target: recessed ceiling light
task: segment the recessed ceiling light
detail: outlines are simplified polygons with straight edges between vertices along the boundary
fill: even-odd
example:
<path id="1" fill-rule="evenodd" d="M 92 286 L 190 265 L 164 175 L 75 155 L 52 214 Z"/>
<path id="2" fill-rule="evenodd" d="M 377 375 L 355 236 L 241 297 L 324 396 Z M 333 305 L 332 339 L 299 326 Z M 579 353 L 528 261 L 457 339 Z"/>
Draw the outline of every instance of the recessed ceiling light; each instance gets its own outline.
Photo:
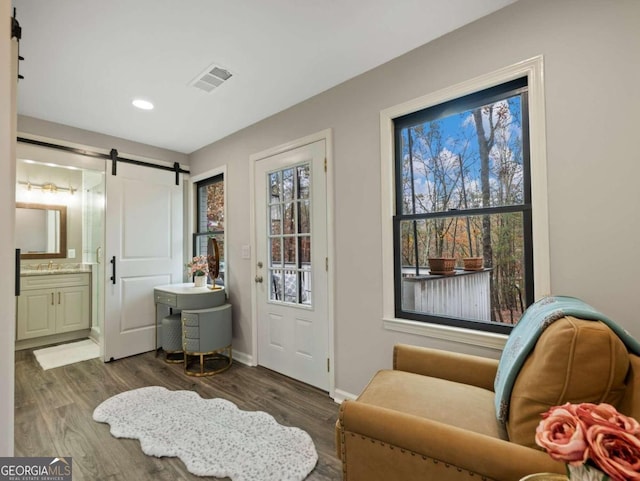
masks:
<path id="1" fill-rule="evenodd" d="M 132 102 L 133 105 L 138 108 L 144 110 L 152 110 L 155 106 L 150 102 L 146 100 L 140 99 L 134 99 Z"/>

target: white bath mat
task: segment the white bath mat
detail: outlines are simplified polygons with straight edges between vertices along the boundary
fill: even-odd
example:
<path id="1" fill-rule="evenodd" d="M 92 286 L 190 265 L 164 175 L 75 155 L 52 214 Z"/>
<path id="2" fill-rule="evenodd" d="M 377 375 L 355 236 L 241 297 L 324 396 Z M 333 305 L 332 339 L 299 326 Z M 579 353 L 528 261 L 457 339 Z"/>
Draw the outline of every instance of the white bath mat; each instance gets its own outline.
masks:
<path id="1" fill-rule="evenodd" d="M 34 351 L 33 353 L 43 370 L 46 370 L 87 360 L 99 357 L 100 353 L 99 345 L 92 340 L 88 339 L 82 341 L 64 344 L 59 345 Z"/>
<path id="2" fill-rule="evenodd" d="M 93 420 L 110 424 L 113 437 L 139 439 L 142 450 L 145 454 L 160 457 L 179 457 L 191 473 L 201 476 L 229 477 L 234 481 L 299 481 L 306 478 L 316 465 L 318 456 L 311 437 L 302 429 L 279 425 L 272 416 L 264 412 L 241 411 L 233 402 L 222 399 L 203 399 L 194 391 L 170 391 L 163 387 L 153 386 L 128 391 L 109 398 L 98 406 L 93 413 Z"/>

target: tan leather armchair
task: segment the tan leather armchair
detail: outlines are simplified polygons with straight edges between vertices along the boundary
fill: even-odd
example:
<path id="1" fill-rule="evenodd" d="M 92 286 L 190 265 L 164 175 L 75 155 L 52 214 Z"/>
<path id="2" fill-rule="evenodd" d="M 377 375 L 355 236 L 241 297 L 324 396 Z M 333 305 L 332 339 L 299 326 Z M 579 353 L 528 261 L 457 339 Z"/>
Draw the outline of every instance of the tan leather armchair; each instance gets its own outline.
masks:
<path id="1" fill-rule="evenodd" d="M 620 339 L 603 322 L 582 320 L 567 316 L 555 322 L 544 331 L 519 373 L 512 391 L 507 425 L 503 427 L 496 419 L 493 389 L 498 360 L 404 345 L 394 346 L 393 369 L 378 372 L 356 401 L 345 401 L 341 406 L 336 428 L 337 455 L 343 460 L 343 481 L 412 480 L 420 481 L 479 480 L 516 481 L 528 474 L 540 472 L 565 473 L 564 465 L 553 460 L 535 445 L 534 434 L 542 413 L 552 406 L 570 402 L 609 402 L 626 414 L 637 418 L 640 413 L 640 358 L 628 353 Z"/>

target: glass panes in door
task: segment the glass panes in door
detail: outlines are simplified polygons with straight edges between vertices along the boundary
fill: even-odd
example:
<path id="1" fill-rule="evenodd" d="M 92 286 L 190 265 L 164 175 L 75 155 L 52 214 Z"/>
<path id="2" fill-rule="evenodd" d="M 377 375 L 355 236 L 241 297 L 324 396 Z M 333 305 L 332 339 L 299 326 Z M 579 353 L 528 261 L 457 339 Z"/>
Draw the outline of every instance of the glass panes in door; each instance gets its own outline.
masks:
<path id="1" fill-rule="evenodd" d="M 268 264 L 269 298 L 271 302 L 280 302 L 308 306 L 312 305 L 311 227 L 310 223 L 311 195 L 311 173 L 310 162 L 269 173 L 267 177 L 268 186 L 267 193 L 268 226 L 267 230 L 269 259 Z"/>

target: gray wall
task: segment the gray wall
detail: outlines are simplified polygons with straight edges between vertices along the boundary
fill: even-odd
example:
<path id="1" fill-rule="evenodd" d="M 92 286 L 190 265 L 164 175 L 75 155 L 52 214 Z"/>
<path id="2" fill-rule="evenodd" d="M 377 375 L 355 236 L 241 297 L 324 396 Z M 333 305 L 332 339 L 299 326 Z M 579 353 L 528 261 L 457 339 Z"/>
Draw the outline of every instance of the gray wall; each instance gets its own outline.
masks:
<path id="1" fill-rule="evenodd" d="M 249 155 L 330 127 L 334 132 L 334 146 L 336 278 L 335 293 L 336 388 L 351 393 L 358 393 L 377 369 L 390 367 L 393 343 L 404 342 L 497 357 L 500 352 L 384 330 L 381 321 L 381 245 L 379 117 L 380 110 L 541 54 L 545 62 L 546 113 L 552 293 L 580 296 L 640 337 L 640 326 L 636 320 L 640 307 L 636 276 L 640 265 L 634 254 L 640 236 L 638 179 L 640 175 L 637 135 L 640 98 L 636 93 L 640 80 L 640 2 L 633 0 L 523 0 L 289 109 L 200 150 L 190 155 L 191 170 L 194 175 L 227 163 L 228 217 L 227 229 L 232 302 L 234 306 L 234 348 L 251 355 L 251 261 L 241 259 L 241 246 L 250 242 L 249 207 Z M 594 257 L 605 253 L 615 256 L 615 262 L 598 262 Z"/>

